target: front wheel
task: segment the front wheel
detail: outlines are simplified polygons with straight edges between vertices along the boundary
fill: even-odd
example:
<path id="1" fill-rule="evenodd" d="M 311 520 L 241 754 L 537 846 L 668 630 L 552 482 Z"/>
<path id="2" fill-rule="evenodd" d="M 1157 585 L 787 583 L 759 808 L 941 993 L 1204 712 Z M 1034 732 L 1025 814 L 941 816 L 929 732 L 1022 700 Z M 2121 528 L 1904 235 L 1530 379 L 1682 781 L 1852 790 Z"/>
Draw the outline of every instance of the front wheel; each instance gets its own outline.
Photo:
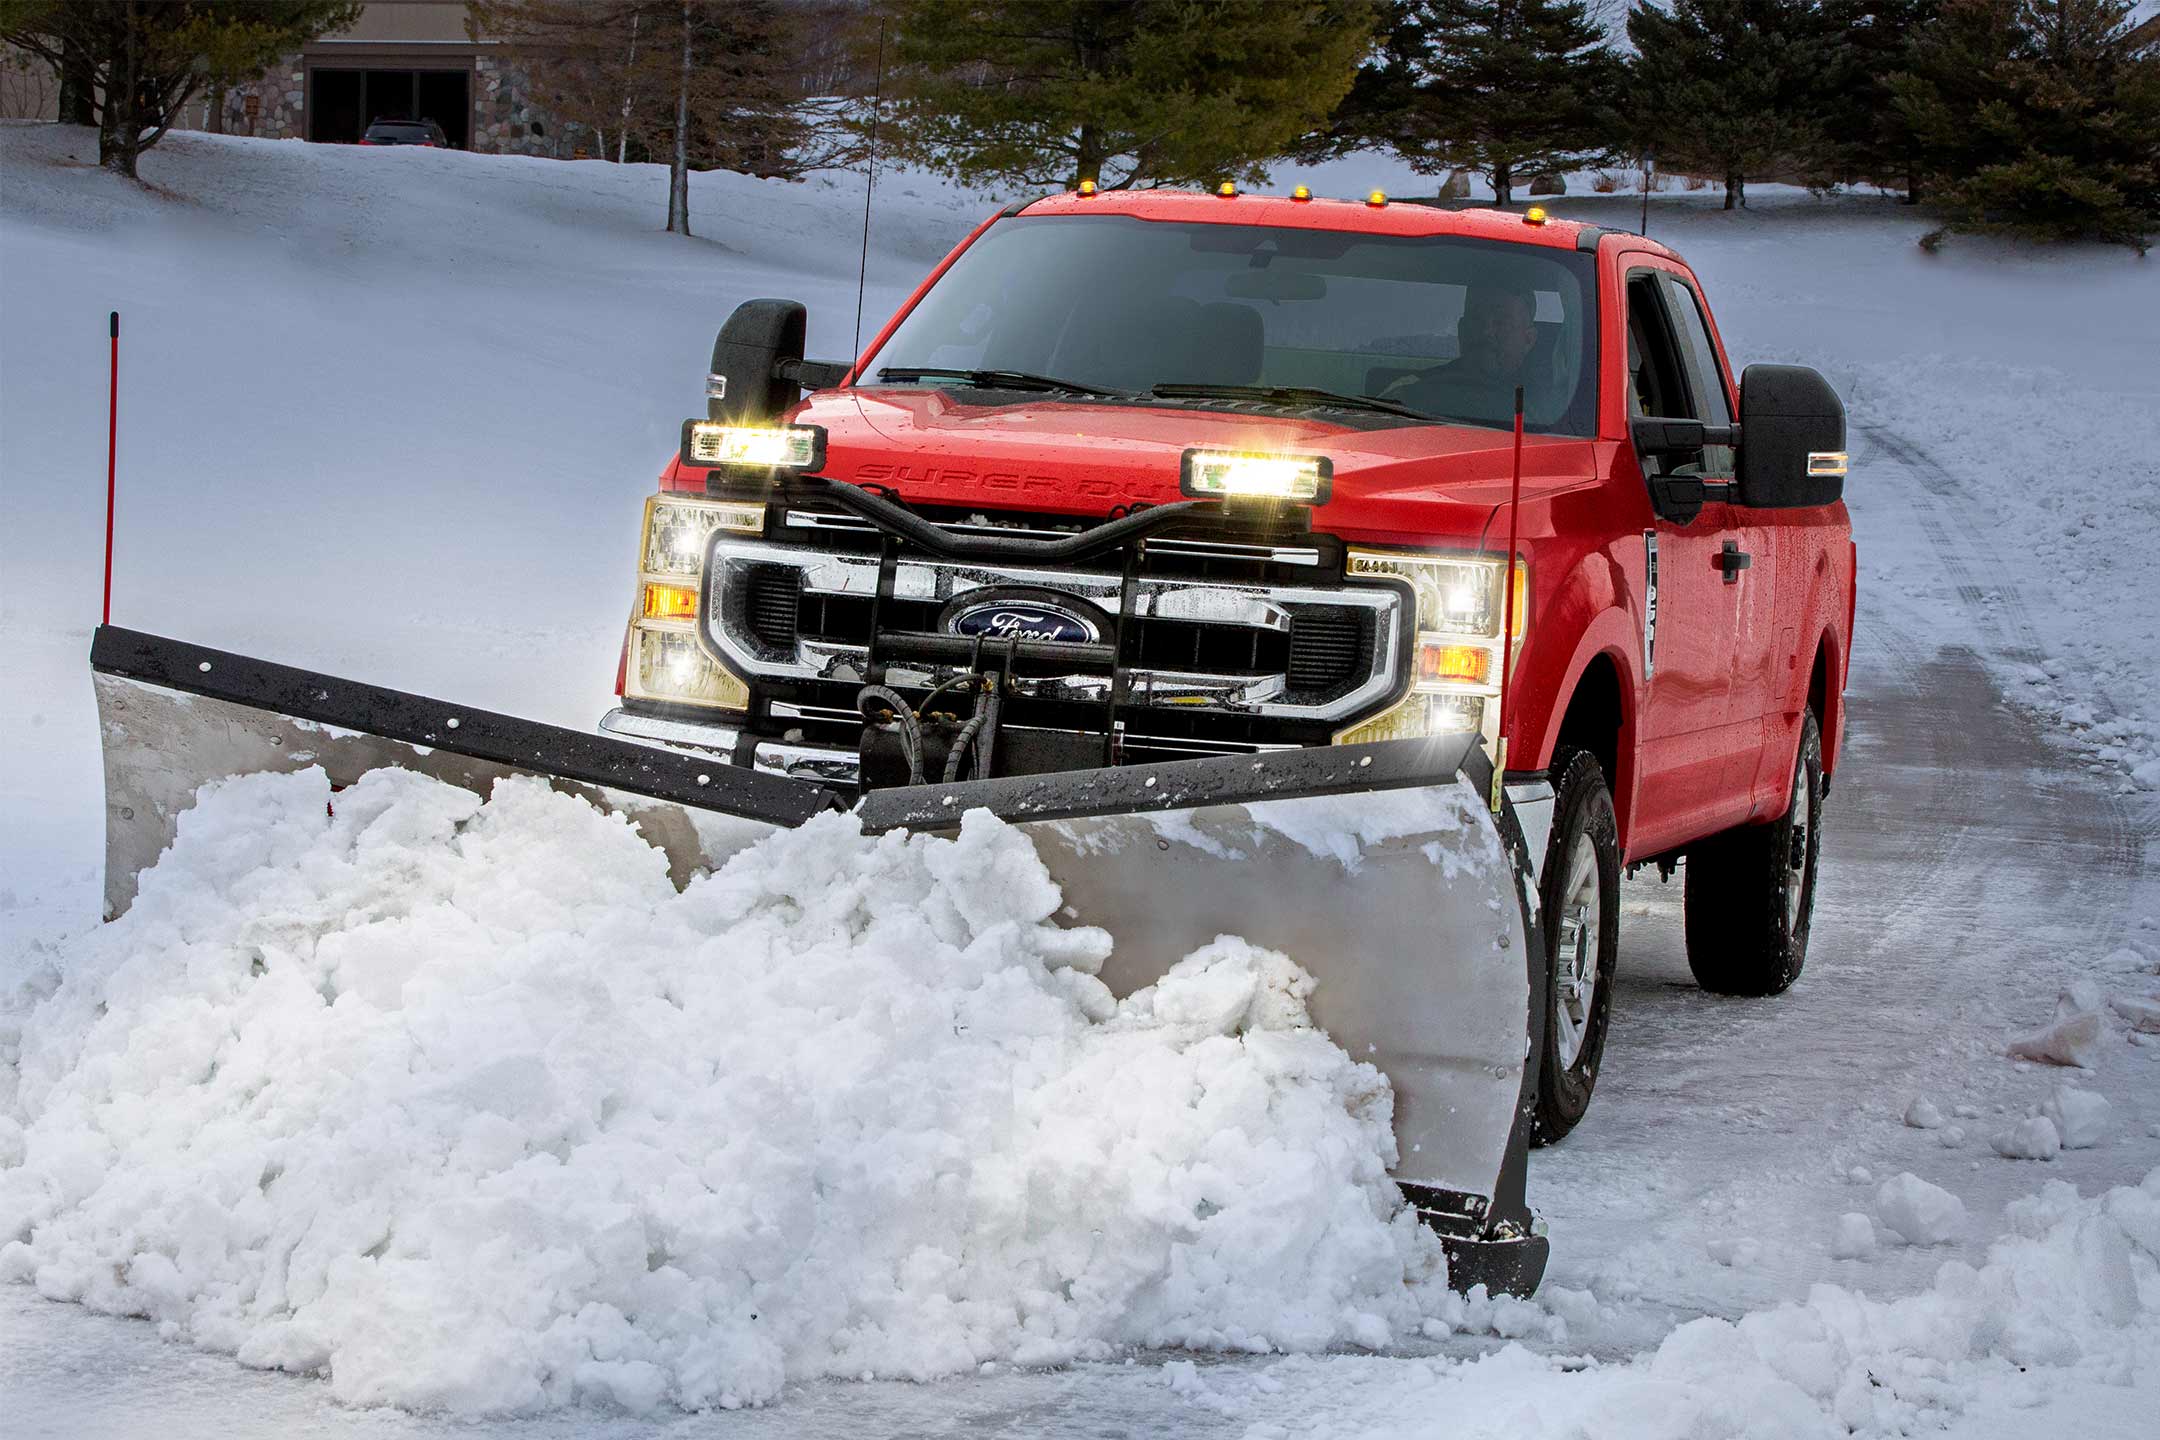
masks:
<path id="1" fill-rule="evenodd" d="M 1562 751 L 1556 754 L 1550 772 L 1555 791 L 1554 822 L 1540 879 L 1540 897 L 1548 973 L 1546 1032 L 1532 1123 L 1532 1143 L 1543 1145 L 1562 1139 L 1581 1119 L 1589 1106 L 1606 1036 L 1619 926 L 1619 857 L 1616 819 L 1607 781 L 1596 758 L 1586 751 Z"/>
<path id="2" fill-rule="evenodd" d="M 1699 984 L 1712 993 L 1754 997 L 1778 995 L 1799 977 L 1806 957 L 1815 889 L 1823 792 L 1819 728 L 1811 712 L 1803 718 L 1788 808 L 1781 818 L 1768 824 L 1737 827 L 1690 849 L 1686 864 L 1685 929 L 1688 962 Z"/>

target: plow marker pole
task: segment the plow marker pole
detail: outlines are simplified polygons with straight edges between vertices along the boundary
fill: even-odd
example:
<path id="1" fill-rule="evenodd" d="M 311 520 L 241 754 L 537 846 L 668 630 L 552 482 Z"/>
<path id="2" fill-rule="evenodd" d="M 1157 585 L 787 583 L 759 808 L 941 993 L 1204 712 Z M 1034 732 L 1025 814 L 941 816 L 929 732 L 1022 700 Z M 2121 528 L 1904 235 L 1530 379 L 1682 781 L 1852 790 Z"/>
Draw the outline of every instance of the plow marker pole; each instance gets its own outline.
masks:
<path id="1" fill-rule="evenodd" d="M 108 464 L 101 624 L 110 625 L 112 588 L 117 444 L 117 400 L 119 357 L 119 313 L 113 310 L 109 317 L 110 357 L 110 377 L 108 411 Z"/>

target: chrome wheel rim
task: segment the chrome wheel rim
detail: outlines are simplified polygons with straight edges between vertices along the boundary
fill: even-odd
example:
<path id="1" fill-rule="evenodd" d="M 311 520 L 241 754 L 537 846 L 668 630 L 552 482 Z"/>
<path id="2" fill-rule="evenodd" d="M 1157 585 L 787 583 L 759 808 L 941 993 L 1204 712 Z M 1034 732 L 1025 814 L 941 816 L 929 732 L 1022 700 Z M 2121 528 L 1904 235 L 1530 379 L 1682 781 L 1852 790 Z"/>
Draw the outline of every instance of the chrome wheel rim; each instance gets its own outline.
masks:
<path id="1" fill-rule="evenodd" d="M 1786 892 L 1786 931 L 1788 938 L 1796 934 L 1804 897 L 1812 821 L 1812 796 L 1805 759 L 1796 768 L 1790 804 L 1790 838 L 1787 861 Z"/>
<path id="2" fill-rule="evenodd" d="M 1582 1055 L 1595 998 L 1602 923 L 1601 878 L 1595 847 L 1588 835 L 1578 835 L 1571 850 L 1556 921 L 1556 950 L 1554 1010 L 1557 1022 L 1556 1049 L 1560 1069 L 1572 1069 Z"/>

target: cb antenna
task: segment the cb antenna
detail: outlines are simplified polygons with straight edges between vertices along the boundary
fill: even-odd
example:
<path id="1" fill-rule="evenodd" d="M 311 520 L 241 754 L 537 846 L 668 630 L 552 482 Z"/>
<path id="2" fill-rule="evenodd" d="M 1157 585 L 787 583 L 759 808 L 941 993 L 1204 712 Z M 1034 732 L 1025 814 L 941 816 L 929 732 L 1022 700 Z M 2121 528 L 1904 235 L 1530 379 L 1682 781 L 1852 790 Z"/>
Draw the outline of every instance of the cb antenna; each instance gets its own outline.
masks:
<path id="1" fill-rule="evenodd" d="M 861 353 L 861 329 L 867 270 L 867 253 L 871 205 L 874 183 L 878 129 L 881 116 L 883 64 L 886 29 L 885 21 L 881 18 L 879 24 L 876 65 L 873 94 L 873 115 L 870 131 L 858 280 L 858 291 L 851 361 Z"/>

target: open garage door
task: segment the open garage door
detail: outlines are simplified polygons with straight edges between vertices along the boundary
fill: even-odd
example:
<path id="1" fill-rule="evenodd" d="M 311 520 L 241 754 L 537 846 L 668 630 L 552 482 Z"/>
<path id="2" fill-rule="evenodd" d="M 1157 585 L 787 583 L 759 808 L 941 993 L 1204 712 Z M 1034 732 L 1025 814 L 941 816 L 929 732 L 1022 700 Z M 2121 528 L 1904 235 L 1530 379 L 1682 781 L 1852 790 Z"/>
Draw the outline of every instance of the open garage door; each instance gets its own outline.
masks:
<path id="1" fill-rule="evenodd" d="M 453 148 L 469 148 L 471 125 L 471 71 L 463 69 L 375 68 L 316 66 L 309 71 L 308 139 L 323 143 L 356 143 L 374 119 L 433 120 L 441 126 Z"/>

